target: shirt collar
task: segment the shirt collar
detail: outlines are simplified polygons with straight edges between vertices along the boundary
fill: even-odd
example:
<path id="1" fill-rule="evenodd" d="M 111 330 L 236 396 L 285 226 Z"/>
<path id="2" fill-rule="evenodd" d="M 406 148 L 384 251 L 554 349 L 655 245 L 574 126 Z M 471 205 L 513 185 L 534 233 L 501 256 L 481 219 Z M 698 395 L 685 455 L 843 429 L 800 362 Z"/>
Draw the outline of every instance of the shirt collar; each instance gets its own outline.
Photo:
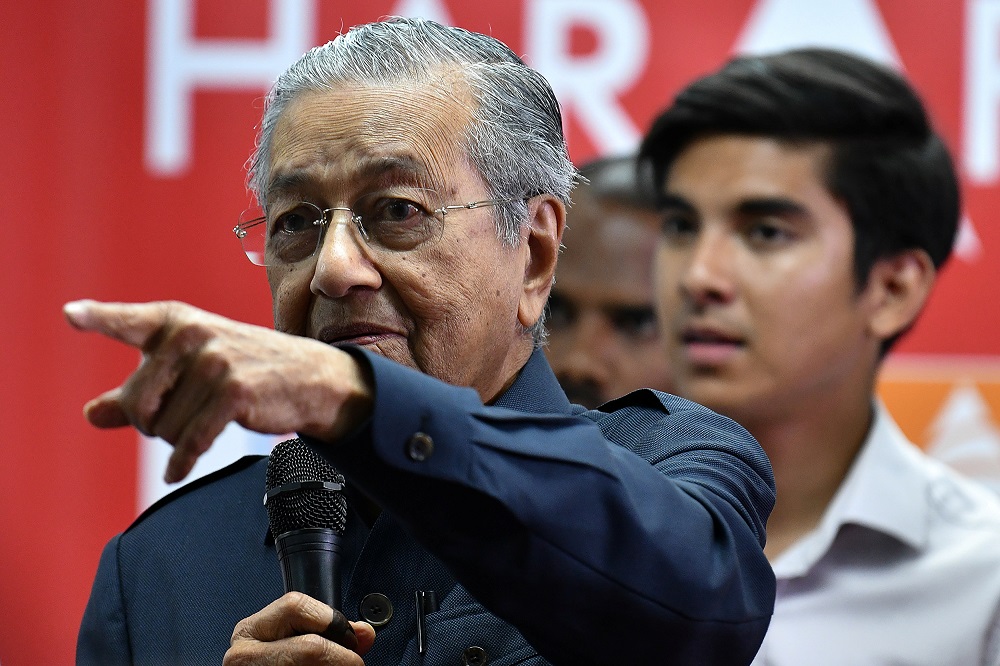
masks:
<path id="1" fill-rule="evenodd" d="M 542 350 L 535 349 L 513 383 L 493 402 L 493 406 L 531 413 L 543 413 L 566 414 L 573 412 L 572 406 L 557 380 Z"/>
<path id="2" fill-rule="evenodd" d="M 791 578 L 805 575 L 831 548 L 841 527 L 846 524 L 858 525 L 893 537 L 915 549 L 923 549 L 928 541 L 928 520 L 926 503 L 927 481 L 919 469 L 919 453 L 908 441 L 883 405 L 879 401 L 875 406 L 875 418 L 863 445 L 845 478 L 816 528 L 793 545 L 774 562 L 774 571 L 779 578 Z"/>

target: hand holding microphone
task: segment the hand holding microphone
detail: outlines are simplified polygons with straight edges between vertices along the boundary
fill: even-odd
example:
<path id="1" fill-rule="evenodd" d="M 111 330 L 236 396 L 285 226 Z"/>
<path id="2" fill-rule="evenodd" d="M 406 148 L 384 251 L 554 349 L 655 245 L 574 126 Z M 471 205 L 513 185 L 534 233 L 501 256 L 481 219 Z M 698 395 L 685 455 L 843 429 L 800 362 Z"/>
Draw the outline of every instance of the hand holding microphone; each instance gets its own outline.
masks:
<path id="1" fill-rule="evenodd" d="M 304 594 L 293 592 L 285 595 L 237 624 L 223 662 L 224 666 L 240 666 L 274 664 L 324 664 L 332 666 L 364 666 L 363 656 L 374 645 L 375 631 L 367 622 L 348 622 L 342 613 Z M 330 627 L 339 627 L 343 624 L 349 627 L 357 643 L 357 648 L 351 649 L 325 636 Z M 342 635 L 352 635 L 345 631 Z"/>
<path id="2" fill-rule="evenodd" d="M 340 611 L 340 541 L 346 525 L 347 507 L 343 493 L 344 477 L 297 437 L 279 444 L 272 451 L 267 467 L 265 501 L 286 595 L 237 624 L 224 664 L 267 664 L 271 655 L 296 655 L 295 663 L 362 664 L 360 658 L 374 642 L 374 630 L 367 622 L 351 623 Z"/>

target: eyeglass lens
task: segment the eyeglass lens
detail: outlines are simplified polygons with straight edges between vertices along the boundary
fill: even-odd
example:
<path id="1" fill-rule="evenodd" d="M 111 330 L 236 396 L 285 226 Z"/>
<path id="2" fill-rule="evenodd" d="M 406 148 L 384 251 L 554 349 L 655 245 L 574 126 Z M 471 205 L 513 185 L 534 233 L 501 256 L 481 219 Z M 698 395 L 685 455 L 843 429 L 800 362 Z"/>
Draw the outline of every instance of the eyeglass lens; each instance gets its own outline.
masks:
<path id="1" fill-rule="evenodd" d="M 291 206 L 283 206 L 273 211 L 274 217 L 263 220 L 259 209 L 246 211 L 241 219 L 238 231 L 245 252 L 252 262 L 259 265 L 286 265 L 301 262 L 313 256 L 322 243 L 326 227 L 338 222 L 355 224 L 365 243 L 374 249 L 398 252 L 411 250 L 424 243 L 440 238 L 444 224 L 440 201 L 436 191 L 414 189 L 405 192 L 373 193 L 361 197 L 350 209 L 338 207 L 325 210 L 309 202 L 300 202 Z"/>

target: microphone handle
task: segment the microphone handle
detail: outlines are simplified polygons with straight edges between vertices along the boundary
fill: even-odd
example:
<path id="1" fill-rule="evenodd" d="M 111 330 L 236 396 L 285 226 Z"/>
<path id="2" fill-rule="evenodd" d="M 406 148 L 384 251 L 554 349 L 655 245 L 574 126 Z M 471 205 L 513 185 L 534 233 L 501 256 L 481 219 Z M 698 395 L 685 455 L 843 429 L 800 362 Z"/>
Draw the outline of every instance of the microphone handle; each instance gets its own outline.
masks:
<path id="1" fill-rule="evenodd" d="M 305 528 L 290 531 L 280 535 L 275 539 L 275 543 L 285 591 L 296 591 L 304 593 L 327 604 L 333 608 L 339 610 L 341 601 L 339 566 L 341 547 L 341 535 L 329 528 Z"/>

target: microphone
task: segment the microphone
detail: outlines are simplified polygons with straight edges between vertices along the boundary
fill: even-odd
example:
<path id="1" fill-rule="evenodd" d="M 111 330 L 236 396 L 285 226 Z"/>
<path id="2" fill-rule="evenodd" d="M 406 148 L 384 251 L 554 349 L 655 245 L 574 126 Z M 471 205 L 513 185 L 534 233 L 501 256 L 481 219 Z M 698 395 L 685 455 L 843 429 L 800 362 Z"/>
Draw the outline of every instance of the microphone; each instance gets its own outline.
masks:
<path id="1" fill-rule="evenodd" d="M 347 505 L 343 491 L 345 478 L 298 437 L 280 443 L 274 447 L 268 463 L 264 501 L 268 514 L 271 533 L 274 537 L 285 590 L 302 592 L 338 610 L 341 602 L 339 567 L 341 540 L 346 525 Z"/>

